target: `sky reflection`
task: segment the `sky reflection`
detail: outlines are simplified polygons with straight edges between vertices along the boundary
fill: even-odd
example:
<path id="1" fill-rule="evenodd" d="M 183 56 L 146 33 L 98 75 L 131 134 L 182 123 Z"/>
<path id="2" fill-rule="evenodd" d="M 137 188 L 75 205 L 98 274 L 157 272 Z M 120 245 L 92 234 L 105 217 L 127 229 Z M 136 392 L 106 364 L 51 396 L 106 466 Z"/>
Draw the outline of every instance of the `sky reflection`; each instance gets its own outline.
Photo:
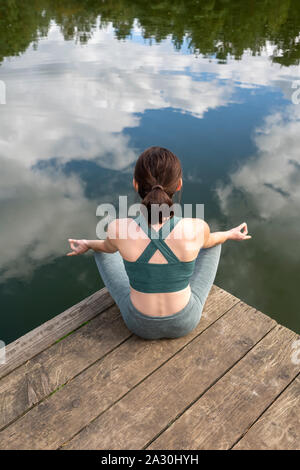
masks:
<path id="1" fill-rule="evenodd" d="M 292 290 L 300 280 L 295 266 L 299 255 L 300 157 L 300 106 L 291 104 L 292 82 L 299 79 L 299 66 L 284 67 L 272 61 L 275 46 L 267 42 L 259 57 L 246 50 L 239 61 L 229 58 L 225 64 L 213 57 L 191 54 L 186 46 L 176 51 L 170 39 L 150 45 L 144 39 L 136 22 L 130 40 L 119 41 L 110 22 L 105 29 L 95 29 L 87 45 L 65 40 L 60 29 L 53 21 L 47 36 L 40 41 L 37 50 L 31 45 L 21 56 L 4 59 L 0 69 L 0 79 L 5 81 L 7 88 L 7 104 L 0 107 L 0 187 L 1 217 L 0 234 L 3 247 L 0 257 L 1 298 L 5 309 L 10 308 L 17 330 L 7 319 L 3 321 L 2 337 L 8 341 L 21 331 L 28 331 L 102 285 L 89 261 L 65 261 L 66 239 L 71 236 L 95 238 L 96 206 L 102 202 L 115 202 L 119 194 L 128 194 L 134 200 L 131 184 L 131 171 L 137 156 L 147 146 L 156 144 L 170 147 L 183 161 L 185 179 L 184 202 L 205 203 L 207 218 L 214 228 L 221 229 L 247 220 L 254 240 L 246 247 L 226 246 L 218 278 L 218 284 L 296 330 L 300 330 L 297 302 Z M 64 284 L 66 292 L 60 293 L 41 319 L 38 315 L 38 300 L 47 299 L 50 281 L 52 295 L 71 269 L 77 271 L 73 285 Z M 289 278 L 281 288 L 279 275 L 270 272 L 270 268 L 285 272 Z M 24 311 L 28 312 L 28 323 L 19 322 L 21 300 Z M 28 305 L 24 299 L 31 293 L 35 300 Z M 46 269 L 53 274 L 49 282 Z"/>

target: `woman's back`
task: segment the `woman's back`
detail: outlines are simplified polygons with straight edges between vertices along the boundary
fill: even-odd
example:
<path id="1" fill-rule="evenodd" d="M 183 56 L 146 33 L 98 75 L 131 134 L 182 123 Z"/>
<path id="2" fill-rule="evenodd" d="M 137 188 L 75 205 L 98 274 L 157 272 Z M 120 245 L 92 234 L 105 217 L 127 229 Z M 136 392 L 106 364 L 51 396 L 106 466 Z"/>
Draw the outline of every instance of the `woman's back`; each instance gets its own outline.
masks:
<path id="1" fill-rule="evenodd" d="M 188 302 L 190 296 L 189 277 L 193 274 L 194 263 L 203 241 L 203 223 L 200 219 L 180 218 L 176 217 L 165 219 L 162 224 L 156 224 L 149 227 L 142 216 L 135 219 L 128 218 L 118 219 L 109 225 L 108 238 L 115 238 L 115 243 L 123 259 L 130 282 L 131 288 L 131 300 L 135 307 L 143 313 L 149 315 L 161 316 L 173 314 L 182 309 Z"/>

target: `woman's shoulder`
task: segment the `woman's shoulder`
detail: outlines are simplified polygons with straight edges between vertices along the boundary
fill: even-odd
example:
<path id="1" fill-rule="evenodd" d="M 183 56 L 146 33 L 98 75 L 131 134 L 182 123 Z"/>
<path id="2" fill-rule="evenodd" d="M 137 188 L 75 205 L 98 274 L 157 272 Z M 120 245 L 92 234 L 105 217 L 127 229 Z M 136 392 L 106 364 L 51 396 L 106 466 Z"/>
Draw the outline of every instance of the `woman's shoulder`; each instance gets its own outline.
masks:
<path id="1" fill-rule="evenodd" d="M 131 233 L 131 229 L 132 227 L 136 233 L 137 229 L 135 219 L 136 218 L 131 217 L 127 217 L 123 218 L 117 218 L 113 220 L 108 224 L 107 232 L 108 238 L 124 238 L 125 234 Z M 187 233 L 191 236 L 197 237 L 197 235 L 202 234 L 206 227 L 206 222 L 202 219 L 198 218 L 180 217 L 178 222 L 175 227 L 174 232 L 175 233 L 179 231 L 183 228 L 185 233 Z"/>
<path id="2" fill-rule="evenodd" d="M 174 231 L 174 238 L 191 239 L 196 239 L 200 237 L 203 233 L 205 229 L 205 223 L 203 219 L 196 218 L 182 217 L 176 225 Z M 177 235 L 181 235 L 180 237 Z"/>
<path id="3" fill-rule="evenodd" d="M 185 226 L 195 230 L 203 229 L 206 223 L 203 219 L 197 218 L 182 217 L 181 219 L 181 223 L 185 225 Z"/>
<path id="4" fill-rule="evenodd" d="M 118 239 L 122 238 L 127 238 L 128 231 L 132 228 L 132 222 L 136 225 L 134 221 L 134 218 L 130 217 L 126 217 L 124 218 L 117 218 L 113 220 L 108 224 L 107 231 L 107 236 L 110 238 L 114 237 L 114 238 Z"/>
<path id="5" fill-rule="evenodd" d="M 133 220 L 133 218 L 128 217 L 126 218 L 116 218 L 109 222 L 108 227 L 108 229 L 114 230 L 125 226 L 127 227 Z"/>

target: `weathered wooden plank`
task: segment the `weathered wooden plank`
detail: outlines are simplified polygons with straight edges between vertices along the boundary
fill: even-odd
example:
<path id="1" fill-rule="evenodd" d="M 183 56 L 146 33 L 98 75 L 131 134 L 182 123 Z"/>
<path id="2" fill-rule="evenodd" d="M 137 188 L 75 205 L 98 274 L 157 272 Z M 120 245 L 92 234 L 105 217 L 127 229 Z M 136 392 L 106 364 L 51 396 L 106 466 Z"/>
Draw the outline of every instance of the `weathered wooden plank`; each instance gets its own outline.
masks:
<path id="1" fill-rule="evenodd" d="M 21 415 L 28 409 L 40 401 L 97 360 L 115 348 L 132 334 L 125 325 L 116 304 L 67 337 L 43 351 L 13 371 L 0 381 L 0 429 Z"/>
<path id="2" fill-rule="evenodd" d="M 245 304 L 241 303 L 234 307 L 159 369 L 131 391 L 122 399 L 101 415 L 62 448 L 67 449 L 141 449 L 163 429 L 172 420 L 203 393 L 245 354 L 276 324 L 273 320 L 261 314 Z"/>
<path id="3" fill-rule="evenodd" d="M 20 338 L 6 346 L 6 364 L 0 364 L 0 378 L 6 375 L 17 367 L 24 363 L 35 355 L 48 347 L 61 337 L 78 327 L 84 322 L 89 320 L 112 305 L 113 301 L 106 288 L 102 289 L 48 321 L 39 326 Z"/>
<path id="4" fill-rule="evenodd" d="M 231 448 L 272 402 L 293 379 L 299 372 L 300 365 L 296 365 L 291 361 L 292 345 L 296 337 L 295 333 L 283 327 L 278 325 L 232 369 L 210 389 L 147 448 L 150 449 L 204 449 L 208 450 L 215 449 L 219 450 Z"/>
<path id="5" fill-rule="evenodd" d="M 82 370 L 87 367 L 127 338 L 131 334 L 125 325 L 116 306 L 103 313 L 65 339 L 45 350 L 12 372 L 0 381 L 0 429 L 24 413 L 28 409 L 75 376 Z M 219 296 L 214 296 L 214 304 L 219 299 L 223 301 L 225 295 L 220 295 L 222 291 L 214 286 L 213 291 L 219 292 Z M 230 299 L 229 295 L 225 294 L 226 298 Z"/>
<path id="6" fill-rule="evenodd" d="M 298 377 L 292 383 L 251 428 L 239 442 L 232 448 L 235 450 L 300 450 L 300 378 Z"/>
<path id="7" fill-rule="evenodd" d="M 0 449 L 55 449 L 71 438 L 92 420 L 130 390 L 154 370 L 175 354 L 239 301 L 221 289 L 214 287 L 205 306 L 202 318 L 196 329 L 188 335 L 182 338 L 151 341 L 142 339 L 134 335 L 103 359 L 82 372 L 65 386 L 30 410 L 23 416 L 3 430 L 0 434 Z"/>

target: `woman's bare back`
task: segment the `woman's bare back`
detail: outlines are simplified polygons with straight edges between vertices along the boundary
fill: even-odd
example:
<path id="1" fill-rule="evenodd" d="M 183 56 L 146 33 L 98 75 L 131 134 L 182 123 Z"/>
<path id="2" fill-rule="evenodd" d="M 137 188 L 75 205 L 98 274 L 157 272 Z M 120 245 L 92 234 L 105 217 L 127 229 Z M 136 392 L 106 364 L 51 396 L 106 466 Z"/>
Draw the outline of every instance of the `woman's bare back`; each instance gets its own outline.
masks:
<path id="1" fill-rule="evenodd" d="M 146 293 L 137 291 L 132 288 L 130 295 L 132 303 L 138 310 L 147 315 L 162 316 L 173 314 L 185 307 L 189 300 L 191 294 L 190 285 L 185 288 L 177 292 L 157 293 Z M 173 231 L 165 238 L 165 242 L 179 259 L 186 262 L 194 260 L 199 252 L 203 243 L 203 221 L 199 219 L 183 218 L 175 227 Z M 144 231 L 130 218 L 117 219 L 114 224 L 110 226 L 108 236 L 110 237 L 115 236 L 115 243 L 122 257 L 126 260 L 132 262 L 136 261 L 150 242 Z M 158 249 L 150 259 L 149 263 L 163 264 L 168 262 Z M 153 230 L 158 231 L 166 221 L 164 220 L 162 224 L 151 225 Z"/>

